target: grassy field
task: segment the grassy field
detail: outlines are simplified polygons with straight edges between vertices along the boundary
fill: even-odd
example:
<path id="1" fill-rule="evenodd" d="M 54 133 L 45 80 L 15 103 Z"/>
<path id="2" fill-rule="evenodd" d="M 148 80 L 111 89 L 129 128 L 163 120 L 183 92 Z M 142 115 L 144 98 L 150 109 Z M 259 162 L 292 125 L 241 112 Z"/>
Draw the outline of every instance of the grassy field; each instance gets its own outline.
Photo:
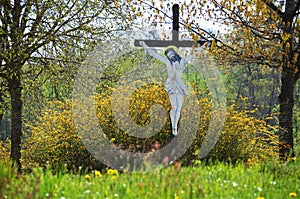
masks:
<path id="1" fill-rule="evenodd" d="M 163 169 L 146 173 L 119 173 L 118 171 L 110 169 L 104 172 L 95 171 L 83 174 L 71 174 L 63 170 L 63 169 L 55 174 L 49 169 L 45 171 L 39 168 L 34 169 L 32 173 L 28 174 L 18 175 L 7 166 L 0 164 L 0 198 L 22 199 L 41 198 L 58 198 L 62 199 L 75 198 L 88 198 L 111 199 L 115 198 L 128 199 L 154 199 L 158 198 L 169 199 L 188 199 L 209 198 L 213 199 L 234 198 L 241 199 L 245 198 L 254 199 L 271 199 L 300 198 L 300 160 L 293 162 L 288 162 L 283 164 L 272 162 L 249 167 L 242 164 L 234 166 L 220 163 L 208 166 L 201 165 L 186 168 L 178 166 L 173 166 Z"/>

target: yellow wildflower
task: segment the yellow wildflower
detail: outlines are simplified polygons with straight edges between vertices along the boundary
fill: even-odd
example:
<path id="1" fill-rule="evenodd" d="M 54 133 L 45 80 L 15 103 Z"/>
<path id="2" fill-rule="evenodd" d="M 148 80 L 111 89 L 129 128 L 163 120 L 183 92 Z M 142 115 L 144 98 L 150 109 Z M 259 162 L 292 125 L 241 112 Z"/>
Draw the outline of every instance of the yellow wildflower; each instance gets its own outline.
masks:
<path id="1" fill-rule="evenodd" d="M 87 179 L 90 179 L 91 177 L 91 176 L 87 174 L 88 175 L 83 176 Z"/>
<path id="2" fill-rule="evenodd" d="M 117 175 L 118 174 L 118 170 L 112 169 L 108 169 L 107 172 L 108 175 Z"/>
<path id="3" fill-rule="evenodd" d="M 296 157 L 292 157 L 291 160 L 296 161 Z"/>
<path id="4" fill-rule="evenodd" d="M 296 192 L 292 192 L 288 194 L 290 195 L 288 196 L 292 197 L 296 197 L 297 196 Z"/>
<path id="5" fill-rule="evenodd" d="M 96 170 L 95 172 L 94 172 L 96 177 L 102 177 L 102 176 L 101 172 Z"/>
<path id="6" fill-rule="evenodd" d="M 255 199 L 266 199 L 264 197 L 260 196 Z"/>
<path id="7" fill-rule="evenodd" d="M 111 175 L 112 180 L 118 179 L 117 178 L 117 176 L 113 175 L 112 177 Z"/>

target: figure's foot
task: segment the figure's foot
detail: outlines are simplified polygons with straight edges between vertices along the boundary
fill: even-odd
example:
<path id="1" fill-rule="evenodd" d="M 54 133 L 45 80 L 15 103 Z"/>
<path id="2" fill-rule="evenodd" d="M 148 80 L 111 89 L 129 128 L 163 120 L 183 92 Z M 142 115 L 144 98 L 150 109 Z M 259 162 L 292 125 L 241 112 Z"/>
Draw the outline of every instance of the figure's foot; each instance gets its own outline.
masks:
<path id="1" fill-rule="evenodd" d="M 172 132 L 173 135 L 176 136 L 177 136 L 178 132 L 177 133 L 177 128 L 174 128 Z"/>
<path id="2" fill-rule="evenodd" d="M 170 133 L 170 138 L 171 140 L 177 136 L 175 136 L 173 134 L 173 132 Z"/>

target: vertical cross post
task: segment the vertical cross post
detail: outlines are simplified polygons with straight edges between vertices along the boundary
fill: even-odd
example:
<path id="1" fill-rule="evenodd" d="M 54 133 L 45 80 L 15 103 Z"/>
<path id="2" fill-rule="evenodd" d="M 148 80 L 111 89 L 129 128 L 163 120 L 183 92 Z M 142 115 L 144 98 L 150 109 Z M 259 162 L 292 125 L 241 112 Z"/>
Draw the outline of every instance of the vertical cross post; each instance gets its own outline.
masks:
<path id="1" fill-rule="evenodd" d="M 172 35 L 172 40 L 175 41 L 179 41 L 179 6 L 178 4 L 174 4 L 172 8 L 173 16 L 173 22 L 172 26 L 173 24 Z"/>

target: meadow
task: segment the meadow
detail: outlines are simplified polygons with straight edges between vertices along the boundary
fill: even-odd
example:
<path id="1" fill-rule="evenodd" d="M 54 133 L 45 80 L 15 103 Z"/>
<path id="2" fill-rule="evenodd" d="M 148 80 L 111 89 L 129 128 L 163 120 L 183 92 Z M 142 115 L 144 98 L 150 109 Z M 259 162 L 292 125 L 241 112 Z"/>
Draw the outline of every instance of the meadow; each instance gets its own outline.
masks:
<path id="1" fill-rule="evenodd" d="M 271 199 L 300 198 L 300 161 L 295 159 L 288 162 L 282 163 L 274 161 L 249 166 L 239 163 L 235 165 L 220 163 L 215 163 L 211 165 L 205 165 L 199 162 L 198 165 L 187 167 L 182 167 L 178 164 L 173 165 L 166 168 L 145 173 L 131 172 L 127 173 L 118 171 L 113 169 L 108 169 L 101 171 L 78 171 L 75 173 L 64 168 L 57 170 L 34 168 L 32 172 L 24 174 L 19 174 L 9 166 L 5 164 L 0 164 L 0 198 L 18 199 L 45 198 L 56 198 L 60 199 L 77 198 L 79 199 L 84 198 L 110 199 L 114 198 L 131 199 L 139 198 L 144 199 L 162 198 L 163 199 L 196 199 L 200 198 L 215 199 L 223 198 L 252 199 Z"/>

